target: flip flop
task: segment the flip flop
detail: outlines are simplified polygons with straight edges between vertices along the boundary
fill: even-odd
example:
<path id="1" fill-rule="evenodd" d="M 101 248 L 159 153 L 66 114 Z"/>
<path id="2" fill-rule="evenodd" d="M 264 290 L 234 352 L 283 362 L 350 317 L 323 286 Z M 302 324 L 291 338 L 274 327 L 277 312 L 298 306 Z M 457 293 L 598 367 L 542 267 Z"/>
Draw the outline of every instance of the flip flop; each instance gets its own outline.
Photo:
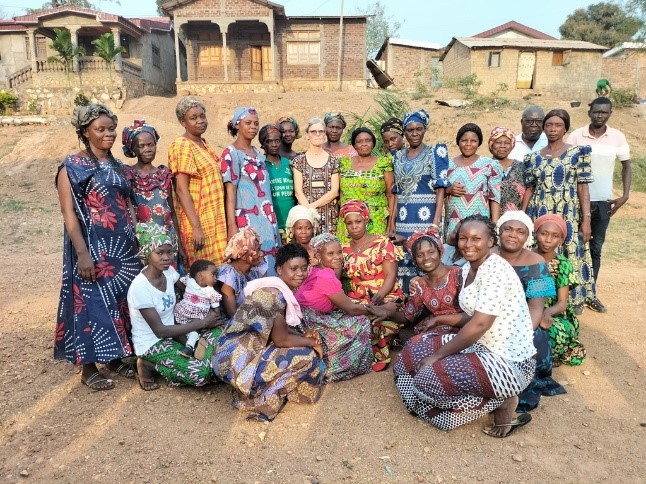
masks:
<path id="1" fill-rule="evenodd" d="M 132 379 L 135 378 L 136 371 L 135 370 L 134 365 L 122 362 L 117 366 L 109 364 L 107 366 L 110 370 L 126 378 Z"/>
<path id="2" fill-rule="evenodd" d="M 81 380 L 84 385 L 95 391 L 105 391 L 114 389 L 115 387 L 113 380 L 107 378 L 101 373 L 98 371 L 85 380 L 86 381 Z M 108 386 L 101 386 L 105 384 Z"/>
<path id="3" fill-rule="evenodd" d="M 531 414 L 527 413 L 523 413 L 512 419 L 509 424 L 495 425 L 482 429 L 483 433 L 492 437 L 499 438 L 505 438 L 509 436 L 519 428 L 525 425 L 530 422 L 532 418 Z M 506 427 L 510 426 L 509 431 L 504 435 L 497 435 L 492 432 L 494 428 L 501 427 Z"/>

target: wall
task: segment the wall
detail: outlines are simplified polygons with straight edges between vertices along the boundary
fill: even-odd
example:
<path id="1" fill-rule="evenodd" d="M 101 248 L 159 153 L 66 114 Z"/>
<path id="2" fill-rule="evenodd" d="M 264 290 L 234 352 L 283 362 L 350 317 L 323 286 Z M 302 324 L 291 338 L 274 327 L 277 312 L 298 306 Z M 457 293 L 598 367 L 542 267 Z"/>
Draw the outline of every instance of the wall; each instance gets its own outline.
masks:
<path id="1" fill-rule="evenodd" d="M 646 98 L 646 51 L 630 51 L 625 51 L 624 55 L 615 57 L 603 58 L 602 63 L 602 76 L 610 81 L 613 88 L 635 88 L 640 98 Z"/>
<path id="2" fill-rule="evenodd" d="M 399 45 L 393 44 L 389 44 L 382 57 L 386 64 L 386 71 L 393 79 L 395 87 L 401 89 L 417 89 L 420 82 L 425 86 L 431 88 L 432 70 L 433 66 L 439 59 L 439 51 Z"/>
<path id="3" fill-rule="evenodd" d="M 27 56 L 25 48 L 25 32 L 18 32 L 11 34 L 0 34 L 0 78 L 4 82 L 8 76 L 23 68 L 30 65 L 30 61 L 27 60 Z M 5 85 L 1 83 L 2 87 Z"/>
<path id="4" fill-rule="evenodd" d="M 146 89 L 145 94 L 150 95 L 154 92 L 169 93 L 175 93 L 176 69 L 176 63 L 173 31 L 167 32 L 153 30 L 151 33 L 147 33 L 140 39 L 141 43 L 141 59 L 142 77 L 145 82 Z M 153 42 L 160 50 L 160 56 L 161 60 L 160 67 L 154 66 L 152 60 L 152 46 Z"/>
<path id="5" fill-rule="evenodd" d="M 221 9 L 221 0 L 196 0 L 172 10 L 175 17 L 202 17 L 206 18 L 213 17 L 257 17 L 269 17 L 274 15 L 272 9 L 249 0 L 224 0 L 224 9 Z"/>
<path id="6" fill-rule="evenodd" d="M 446 53 L 443 62 L 444 79 L 453 79 L 468 76 L 471 72 L 471 52 L 469 48 L 459 42 L 456 41 Z"/>

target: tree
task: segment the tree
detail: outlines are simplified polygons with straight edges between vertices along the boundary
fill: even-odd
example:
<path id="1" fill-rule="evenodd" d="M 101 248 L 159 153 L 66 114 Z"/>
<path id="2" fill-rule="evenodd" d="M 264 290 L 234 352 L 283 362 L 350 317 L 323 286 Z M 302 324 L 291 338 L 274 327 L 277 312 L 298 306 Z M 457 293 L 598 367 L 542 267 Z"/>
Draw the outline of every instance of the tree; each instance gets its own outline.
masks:
<path id="1" fill-rule="evenodd" d="M 358 14 L 371 15 L 367 20 L 366 43 L 366 50 L 368 58 L 374 58 L 385 40 L 389 37 L 396 36 L 402 24 L 398 21 L 394 20 L 393 16 L 385 14 L 385 5 L 378 1 L 370 5 L 364 10 L 358 9 Z"/>
<path id="2" fill-rule="evenodd" d="M 629 13 L 619 5 L 611 3 L 601 2 L 590 6 L 585 9 L 576 9 L 559 28 L 562 38 L 566 39 L 586 41 L 610 47 L 626 41 L 630 41 L 633 37 L 644 25 L 641 19 Z"/>
<path id="3" fill-rule="evenodd" d="M 106 61 L 108 68 L 110 80 L 112 80 L 112 63 L 116 56 L 126 51 L 126 49 L 122 46 L 115 47 L 114 37 L 112 33 L 105 33 L 91 42 L 95 47 L 94 55 L 100 57 Z"/>
<path id="4" fill-rule="evenodd" d="M 639 31 L 636 36 L 636 40 L 643 42 L 646 41 L 646 0 L 630 0 L 627 5 L 628 12 L 641 20 L 641 26 Z"/>
<path id="5" fill-rule="evenodd" d="M 54 28 L 55 38 L 50 46 L 57 52 L 58 56 L 51 56 L 46 59 L 50 62 L 56 62 L 60 63 L 64 66 L 65 74 L 69 79 L 69 73 L 75 57 L 83 56 L 85 52 L 84 48 L 80 46 L 73 46 L 71 39 L 71 32 L 66 29 Z"/>

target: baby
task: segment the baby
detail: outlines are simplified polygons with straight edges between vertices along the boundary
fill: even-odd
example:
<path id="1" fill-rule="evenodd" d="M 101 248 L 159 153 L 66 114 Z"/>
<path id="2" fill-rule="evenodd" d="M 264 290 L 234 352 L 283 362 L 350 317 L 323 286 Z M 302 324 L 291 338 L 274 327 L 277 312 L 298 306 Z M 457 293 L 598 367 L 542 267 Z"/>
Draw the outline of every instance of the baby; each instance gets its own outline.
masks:
<path id="1" fill-rule="evenodd" d="M 219 314 L 220 301 L 222 297 L 214 288 L 216 268 L 214 263 L 208 260 L 198 259 L 190 266 L 190 276 L 183 276 L 180 280 L 186 287 L 183 299 L 175 305 L 174 312 L 176 324 L 185 324 L 194 319 L 204 319 L 210 310 L 215 309 Z M 187 341 L 185 346 L 179 350 L 180 354 L 186 357 L 194 357 L 201 360 L 200 350 L 196 351 L 196 344 L 200 335 L 196 332 L 189 332 L 187 336 Z"/>

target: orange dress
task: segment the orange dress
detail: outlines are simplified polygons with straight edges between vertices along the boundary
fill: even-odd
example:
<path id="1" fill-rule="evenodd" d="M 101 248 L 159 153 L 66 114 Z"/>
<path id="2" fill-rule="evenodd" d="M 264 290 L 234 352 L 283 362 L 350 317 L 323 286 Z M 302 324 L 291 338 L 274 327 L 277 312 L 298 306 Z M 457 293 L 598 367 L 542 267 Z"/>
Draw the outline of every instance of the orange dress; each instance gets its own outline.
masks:
<path id="1" fill-rule="evenodd" d="M 219 158 L 210 146 L 203 140 L 205 148 L 184 137 L 178 137 L 171 144 L 168 151 L 168 163 L 174 177 L 181 173 L 189 176 L 189 192 L 191 197 L 205 237 L 205 243 L 201 250 L 196 251 L 192 244 L 193 229 L 178 197 L 174 198 L 179 226 L 179 234 L 188 259 L 188 268 L 196 259 L 204 259 L 212 261 L 218 266 L 223 263 L 225 250 L 227 242 L 227 230 L 224 203 L 224 188 L 221 176 Z"/>

